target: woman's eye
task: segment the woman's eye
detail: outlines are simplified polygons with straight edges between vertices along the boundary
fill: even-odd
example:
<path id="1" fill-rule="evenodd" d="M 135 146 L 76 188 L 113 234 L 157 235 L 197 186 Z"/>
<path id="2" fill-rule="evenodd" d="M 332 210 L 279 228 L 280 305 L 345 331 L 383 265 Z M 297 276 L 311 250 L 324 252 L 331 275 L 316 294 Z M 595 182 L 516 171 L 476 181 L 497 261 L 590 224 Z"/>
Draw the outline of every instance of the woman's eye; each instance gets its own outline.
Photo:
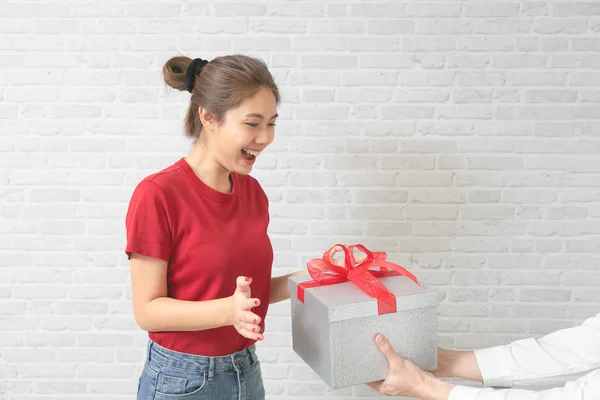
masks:
<path id="1" fill-rule="evenodd" d="M 256 123 L 246 123 L 246 125 L 253 127 L 257 127 L 259 125 Z"/>
<path id="2" fill-rule="evenodd" d="M 277 125 L 274 123 L 270 123 L 269 125 L 274 127 L 275 126 Z"/>

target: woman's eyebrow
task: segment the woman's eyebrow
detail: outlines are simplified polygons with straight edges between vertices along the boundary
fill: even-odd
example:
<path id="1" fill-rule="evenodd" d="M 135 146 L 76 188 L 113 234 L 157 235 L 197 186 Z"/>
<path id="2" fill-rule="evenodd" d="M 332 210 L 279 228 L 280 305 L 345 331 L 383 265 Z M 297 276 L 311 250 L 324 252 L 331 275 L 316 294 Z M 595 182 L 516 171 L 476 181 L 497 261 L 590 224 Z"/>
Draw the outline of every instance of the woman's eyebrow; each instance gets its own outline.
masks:
<path id="1" fill-rule="evenodd" d="M 245 115 L 247 116 L 245 117 L 254 117 L 262 119 L 264 119 L 264 116 L 262 114 L 254 113 L 250 113 Z M 278 117 L 278 113 L 277 113 L 270 118 L 271 119 Z"/>

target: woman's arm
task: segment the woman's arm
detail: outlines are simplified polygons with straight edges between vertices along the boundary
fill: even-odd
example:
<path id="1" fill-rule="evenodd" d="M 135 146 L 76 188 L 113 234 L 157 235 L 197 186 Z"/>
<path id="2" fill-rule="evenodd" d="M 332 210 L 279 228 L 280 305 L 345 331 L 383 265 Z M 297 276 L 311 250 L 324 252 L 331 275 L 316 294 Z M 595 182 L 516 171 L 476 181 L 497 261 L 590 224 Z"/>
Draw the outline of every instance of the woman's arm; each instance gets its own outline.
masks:
<path id="1" fill-rule="evenodd" d="M 305 270 L 300 270 L 293 273 L 282 276 L 276 277 L 271 279 L 270 300 L 270 304 L 272 304 L 286 300 L 290 298 L 291 296 L 288 289 L 288 278 L 293 276 L 302 275 L 306 275 L 308 272 L 304 269 Z"/>
<path id="2" fill-rule="evenodd" d="M 249 302 L 255 299 L 248 299 L 242 295 L 235 297 L 234 295 L 224 298 L 206 301 L 186 301 L 174 299 L 167 296 L 167 263 L 163 260 L 132 253 L 130 259 L 134 316 L 140 328 L 149 332 L 164 331 L 194 331 L 211 329 L 235 324 L 238 329 L 240 322 L 240 318 L 244 318 L 248 324 L 245 328 L 249 331 L 258 328 L 260 318 L 246 308 L 243 302 Z M 259 322 L 255 324 L 252 323 L 255 318 Z"/>
<path id="3" fill-rule="evenodd" d="M 270 304 L 276 303 L 282 301 L 289 299 L 291 295 L 288 289 L 288 278 L 292 276 L 303 275 L 309 274 L 307 270 L 303 269 L 290 274 L 278 277 L 272 278 L 271 283 L 270 300 Z M 357 264 L 363 261 L 367 257 L 361 254 L 355 257 L 355 261 Z M 344 261 L 343 259 L 334 259 L 333 263 L 339 266 L 342 266 Z"/>

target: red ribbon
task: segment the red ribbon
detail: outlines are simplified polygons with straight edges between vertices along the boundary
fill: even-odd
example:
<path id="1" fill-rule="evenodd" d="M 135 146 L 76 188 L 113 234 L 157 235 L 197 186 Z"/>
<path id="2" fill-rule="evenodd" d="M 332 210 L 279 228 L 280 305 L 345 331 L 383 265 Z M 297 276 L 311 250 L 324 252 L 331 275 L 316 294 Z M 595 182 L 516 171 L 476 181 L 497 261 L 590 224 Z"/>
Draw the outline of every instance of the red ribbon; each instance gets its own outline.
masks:
<path id="1" fill-rule="evenodd" d="M 402 267 L 386 260 L 387 256 L 386 252 L 371 252 L 364 246 L 359 244 L 348 247 L 338 244 L 333 246 L 324 253 L 322 259 L 313 259 L 308 262 L 308 271 L 313 280 L 298 284 L 297 295 L 298 300 L 304 303 L 304 291 L 308 288 L 330 285 L 350 281 L 371 297 L 377 299 L 379 315 L 396 312 L 396 298 L 378 278 L 382 277 L 403 275 L 409 278 L 420 286 L 415 276 Z M 333 256 L 340 250 L 344 252 L 344 267 L 333 264 Z M 353 253 L 355 248 L 366 254 L 366 258 L 357 266 Z M 378 266 L 379 270 L 372 270 Z"/>

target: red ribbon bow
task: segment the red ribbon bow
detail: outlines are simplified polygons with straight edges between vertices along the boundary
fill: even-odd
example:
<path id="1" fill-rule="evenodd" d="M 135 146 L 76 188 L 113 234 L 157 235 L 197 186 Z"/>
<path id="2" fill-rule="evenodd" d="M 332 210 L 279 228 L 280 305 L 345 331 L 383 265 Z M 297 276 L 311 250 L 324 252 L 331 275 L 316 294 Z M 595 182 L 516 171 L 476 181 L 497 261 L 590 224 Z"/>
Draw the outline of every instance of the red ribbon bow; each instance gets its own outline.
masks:
<path id="1" fill-rule="evenodd" d="M 348 281 L 352 282 L 364 292 L 377 300 L 379 314 L 396 313 L 396 298 L 378 278 L 382 277 L 402 275 L 408 277 L 420 286 L 415 276 L 402 267 L 386 260 L 387 256 L 386 252 L 371 252 L 364 246 L 360 244 L 348 246 L 338 244 L 333 246 L 324 253 L 322 259 L 313 259 L 308 262 L 308 271 L 313 280 L 298 284 L 297 295 L 298 300 L 304 303 L 304 289 L 309 288 L 336 284 Z M 344 266 L 338 266 L 333 263 L 333 256 L 340 250 L 344 252 Z M 366 258 L 357 266 L 353 253 L 355 248 L 366 254 Z M 378 271 L 371 269 L 379 267 Z"/>

